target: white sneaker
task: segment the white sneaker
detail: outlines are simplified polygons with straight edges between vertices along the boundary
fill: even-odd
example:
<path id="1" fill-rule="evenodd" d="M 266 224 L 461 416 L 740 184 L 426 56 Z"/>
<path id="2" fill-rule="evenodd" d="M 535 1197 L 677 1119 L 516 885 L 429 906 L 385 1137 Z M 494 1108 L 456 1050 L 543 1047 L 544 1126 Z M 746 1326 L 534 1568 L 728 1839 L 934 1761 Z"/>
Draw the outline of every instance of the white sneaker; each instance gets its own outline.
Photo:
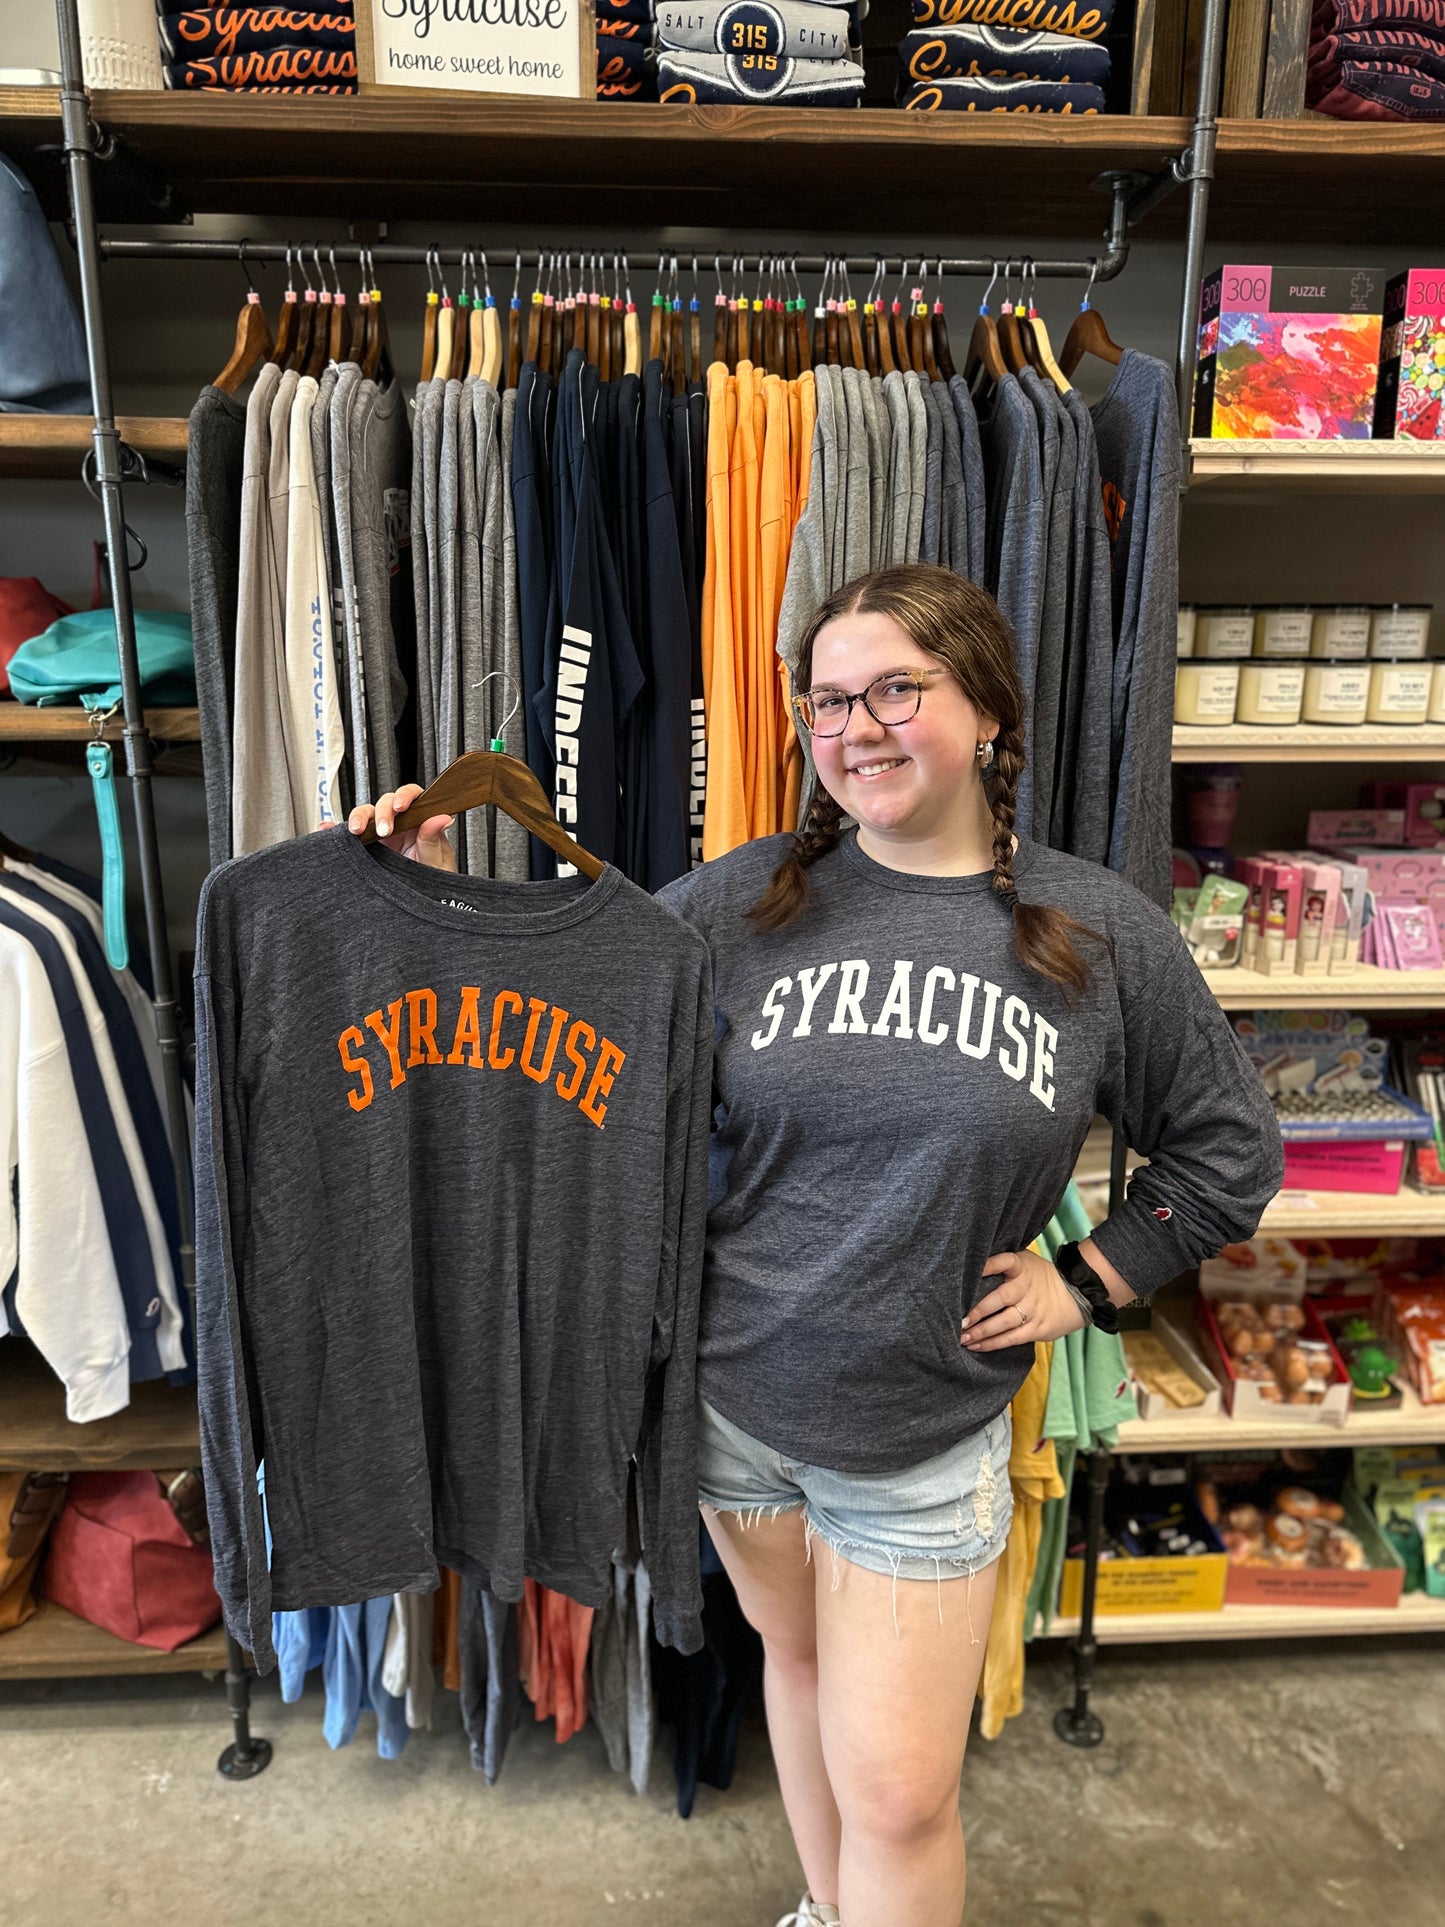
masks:
<path id="1" fill-rule="evenodd" d="M 809 1894 L 805 1893 L 796 1910 L 782 1917 L 777 1923 L 777 1927 L 840 1927 L 840 1917 L 838 1911 L 830 1904 L 814 1902 Z"/>

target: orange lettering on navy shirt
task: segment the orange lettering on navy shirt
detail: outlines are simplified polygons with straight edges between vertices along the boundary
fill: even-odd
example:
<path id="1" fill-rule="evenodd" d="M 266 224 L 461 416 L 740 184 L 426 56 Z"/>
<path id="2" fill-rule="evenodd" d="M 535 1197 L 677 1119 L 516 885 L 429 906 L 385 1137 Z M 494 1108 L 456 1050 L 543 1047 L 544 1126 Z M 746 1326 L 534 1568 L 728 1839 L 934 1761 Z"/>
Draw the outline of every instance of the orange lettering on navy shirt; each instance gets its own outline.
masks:
<path id="1" fill-rule="evenodd" d="M 598 1102 L 610 1094 L 617 1073 L 626 1061 L 626 1054 L 604 1036 L 599 1050 L 598 1059 L 586 1094 L 578 1107 L 601 1129 L 608 1107 L 606 1102 Z"/>
<path id="2" fill-rule="evenodd" d="M 538 1083 L 545 1083 L 550 1076 L 561 1029 L 568 1017 L 566 1010 L 553 1006 L 551 1010 L 551 1021 L 542 1064 L 538 1067 L 532 1062 L 542 1018 L 548 1007 L 545 1000 L 534 997 L 529 1000 L 529 1018 L 522 1053 L 521 1068 L 524 1073 Z"/>
<path id="3" fill-rule="evenodd" d="M 405 1071 L 401 1061 L 399 1045 L 403 1000 L 398 998 L 387 1006 L 388 1023 L 383 1025 L 381 1009 L 369 1013 L 364 1020 L 367 1027 L 372 1030 L 387 1052 L 391 1067 L 391 1088 L 396 1088 L 404 1081 Z"/>
<path id="4" fill-rule="evenodd" d="M 508 1068 L 515 1060 L 515 1050 L 510 1046 L 503 1048 L 500 1041 L 500 1032 L 505 1010 L 509 1008 L 513 1015 L 520 1015 L 524 1005 L 521 998 L 515 991 L 503 990 L 494 999 L 489 1045 L 488 1060 L 493 1069 L 500 1070 Z"/>
<path id="5" fill-rule="evenodd" d="M 372 1073 L 365 1058 L 354 1054 L 354 1049 L 364 1045 L 365 1039 L 362 1030 L 352 1025 L 343 1032 L 338 1040 L 338 1047 L 343 1065 L 347 1072 L 357 1076 L 360 1081 L 359 1089 L 347 1092 L 348 1102 L 354 1111 L 361 1111 L 371 1103 L 374 1092 Z"/>
<path id="6" fill-rule="evenodd" d="M 475 1068 L 483 1068 L 479 1005 L 480 988 L 474 986 L 462 986 L 460 992 L 461 1002 L 452 1045 L 446 1060 L 448 1064 L 461 1064 L 465 1062 Z"/>
<path id="7" fill-rule="evenodd" d="M 440 1064 L 443 1060 L 436 1043 L 435 1035 L 438 1013 L 436 993 L 430 987 L 407 991 L 409 1050 L 407 1060 L 408 1069 L 424 1064 Z"/>

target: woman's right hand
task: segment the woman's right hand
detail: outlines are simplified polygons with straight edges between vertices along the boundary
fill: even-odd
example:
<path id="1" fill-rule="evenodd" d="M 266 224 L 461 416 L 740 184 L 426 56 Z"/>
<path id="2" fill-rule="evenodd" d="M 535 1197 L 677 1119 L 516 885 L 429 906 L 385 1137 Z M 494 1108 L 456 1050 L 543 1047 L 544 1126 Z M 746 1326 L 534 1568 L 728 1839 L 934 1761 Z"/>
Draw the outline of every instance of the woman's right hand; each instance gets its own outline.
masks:
<path id="1" fill-rule="evenodd" d="M 458 869 L 456 856 L 445 835 L 455 819 L 450 815 L 440 814 L 427 818 L 418 829 L 394 831 L 393 826 L 398 815 L 405 811 L 423 792 L 424 785 L 413 783 L 382 795 L 375 805 L 358 805 L 349 814 L 346 827 L 351 834 L 358 834 L 365 830 L 374 818 L 378 840 L 398 854 L 431 867 L 454 872 Z"/>

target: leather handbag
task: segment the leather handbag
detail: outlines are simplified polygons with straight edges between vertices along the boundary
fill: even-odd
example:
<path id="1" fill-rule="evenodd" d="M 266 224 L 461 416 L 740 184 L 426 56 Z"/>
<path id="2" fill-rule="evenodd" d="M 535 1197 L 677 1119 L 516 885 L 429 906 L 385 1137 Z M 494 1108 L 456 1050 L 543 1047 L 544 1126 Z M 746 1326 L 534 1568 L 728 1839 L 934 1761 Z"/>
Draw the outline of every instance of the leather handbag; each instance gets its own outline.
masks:
<path id="1" fill-rule="evenodd" d="M 171 1652 L 212 1627 L 221 1616 L 208 1545 L 197 1541 L 196 1533 L 205 1531 L 198 1474 L 132 1471 L 75 1474 L 71 1479 L 68 1499 L 53 1530 L 42 1581 L 45 1597 L 125 1640 Z"/>
<path id="2" fill-rule="evenodd" d="M 79 703 L 88 709 L 107 709 L 118 703 L 121 696 L 115 618 L 110 608 L 98 608 L 62 616 L 38 635 L 21 644 L 9 661 L 8 672 L 12 694 L 24 703 L 46 705 Z M 194 651 L 190 617 L 174 611 L 136 610 L 134 616 L 139 677 L 146 706 L 190 706 L 196 702 Z"/>
<path id="3" fill-rule="evenodd" d="M 70 606 L 51 594 L 35 577 L 0 577 L 0 697 L 8 692 L 8 662 L 21 645 L 44 631 L 59 617 L 71 613 Z"/>
<path id="4" fill-rule="evenodd" d="M 37 1608 L 32 1586 L 45 1548 L 47 1535 L 66 1495 L 67 1473 L 21 1472 L 0 1472 L 0 1635 L 31 1619 Z"/>

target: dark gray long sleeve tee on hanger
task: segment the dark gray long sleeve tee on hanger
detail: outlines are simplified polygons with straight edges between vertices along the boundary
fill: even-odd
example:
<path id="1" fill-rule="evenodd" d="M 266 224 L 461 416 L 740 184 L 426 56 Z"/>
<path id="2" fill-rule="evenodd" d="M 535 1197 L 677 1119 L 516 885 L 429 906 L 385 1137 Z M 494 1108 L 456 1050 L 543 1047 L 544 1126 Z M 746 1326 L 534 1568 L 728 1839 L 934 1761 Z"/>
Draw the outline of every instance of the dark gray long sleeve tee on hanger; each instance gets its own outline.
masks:
<path id="1" fill-rule="evenodd" d="M 1113 666 L 1111 555 L 1091 412 L 1077 389 L 1070 389 L 1062 400 L 1076 432 L 1076 455 L 1068 631 L 1059 726 L 1058 772 L 1049 842 L 1091 862 L 1104 863 L 1108 850 L 1111 798 L 1110 750 Z"/>
<path id="2" fill-rule="evenodd" d="M 1050 494 L 1044 480 L 1038 417 L 1018 378 L 1007 373 L 994 389 L 986 419 L 980 421 L 987 485 L 988 513 L 988 561 L 985 581 L 1014 633 L 1016 664 L 1023 690 L 1026 745 L 1031 752 L 1033 691 L 1042 618 Z M 1017 798 L 1019 824 L 1030 823 L 1031 779 L 1027 763 Z"/>
<path id="3" fill-rule="evenodd" d="M 1282 1144 L 1273 1109 L 1233 1029 L 1169 919 L 1117 875 L 1020 838 L 1014 866 L 1020 900 L 1060 907 L 1093 930 L 1091 986 L 1076 1002 L 1016 959 L 1010 911 L 991 889 L 991 876 L 906 876 L 869 860 L 851 832 L 811 869 L 808 908 L 783 930 L 761 934 L 742 920 L 792 842 L 783 835 L 748 843 L 661 892 L 706 937 L 714 960 L 717 1107 L 699 1352 L 699 1390 L 728 1418 L 776 1450 L 815 1465 L 871 1475 L 918 1465 L 981 1429 L 1008 1405 L 1034 1363 L 1032 1345 L 973 1354 L 959 1345 L 962 1316 L 994 1287 L 981 1270 L 990 1254 L 1025 1248 L 1055 1212 L 1096 1111 L 1118 1125 L 1150 1162 L 1133 1174 L 1125 1201 L 1094 1234 L 1100 1249 L 1141 1297 L 1255 1227 L 1282 1174 Z"/>
<path id="4" fill-rule="evenodd" d="M 1168 904 L 1171 886 L 1170 768 L 1178 593 L 1178 520 L 1182 451 L 1173 373 L 1162 362 L 1128 348 L 1106 392 L 1092 410 L 1108 524 L 1113 541 L 1113 593 L 1115 636 L 1113 703 L 1113 806 L 1108 862 L 1162 906 Z"/>
<path id="5" fill-rule="evenodd" d="M 336 830 L 307 836 L 212 872 L 202 892 L 197 949 L 197 1328 L 201 1445 L 218 1590 L 229 1627 L 265 1671 L 272 1667 L 271 1612 L 434 1589 L 440 1560 L 504 1601 L 520 1599 L 525 1575 L 592 1607 L 611 1595 L 613 1549 L 623 1538 L 629 1457 L 636 1454 L 658 1638 L 686 1653 L 701 1645 L 694 1432 L 696 1327 L 705 1217 L 713 1019 L 707 948 L 692 929 L 609 867 L 597 882 L 504 883 L 433 871 Z M 256 1479 L 262 1460 L 273 1550 L 269 1571 Z"/>
<path id="6" fill-rule="evenodd" d="M 232 700 L 239 587 L 239 538 L 247 413 L 244 404 L 210 384 L 201 391 L 189 418 L 185 508 L 187 525 L 189 584 L 211 866 L 226 861 L 231 853 Z"/>

